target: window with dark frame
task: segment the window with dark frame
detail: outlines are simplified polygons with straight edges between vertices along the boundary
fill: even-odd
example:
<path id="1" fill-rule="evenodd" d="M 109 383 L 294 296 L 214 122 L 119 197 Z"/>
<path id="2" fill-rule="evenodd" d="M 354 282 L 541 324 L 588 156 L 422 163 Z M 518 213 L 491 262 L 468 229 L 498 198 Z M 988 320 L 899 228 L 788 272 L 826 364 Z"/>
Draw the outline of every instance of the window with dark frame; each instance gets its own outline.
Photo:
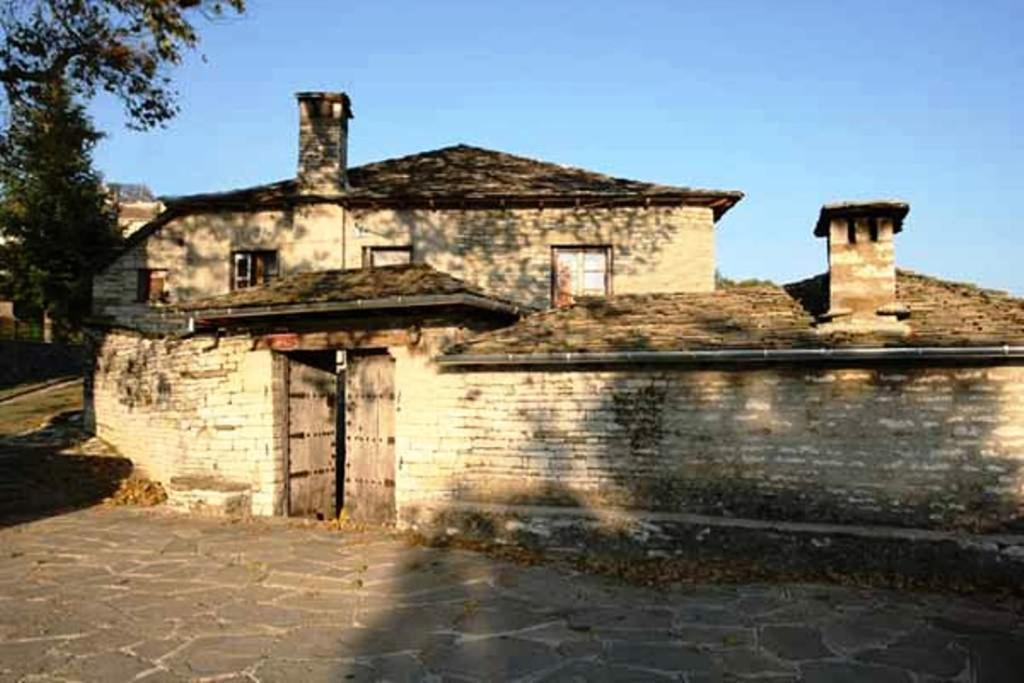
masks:
<path id="1" fill-rule="evenodd" d="M 137 270 L 137 278 L 136 301 L 142 303 L 166 303 L 170 297 L 167 288 L 167 269 L 152 269 L 144 268 Z"/>
<path id="2" fill-rule="evenodd" d="M 607 297 L 611 292 L 611 251 L 609 246 L 577 246 L 552 247 L 551 301 L 556 308 L 572 304 L 577 297 Z"/>
<path id="3" fill-rule="evenodd" d="M 278 256 L 276 251 L 268 250 L 259 250 L 257 251 L 238 251 L 233 253 L 232 262 L 232 276 L 231 281 L 232 289 L 242 289 L 265 284 L 278 276 Z"/>
<path id="4" fill-rule="evenodd" d="M 375 267 L 397 265 L 403 265 L 412 263 L 412 248 L 408 245 L 392 246 L 371 246 L 363 248 L 363 267 Z"/>

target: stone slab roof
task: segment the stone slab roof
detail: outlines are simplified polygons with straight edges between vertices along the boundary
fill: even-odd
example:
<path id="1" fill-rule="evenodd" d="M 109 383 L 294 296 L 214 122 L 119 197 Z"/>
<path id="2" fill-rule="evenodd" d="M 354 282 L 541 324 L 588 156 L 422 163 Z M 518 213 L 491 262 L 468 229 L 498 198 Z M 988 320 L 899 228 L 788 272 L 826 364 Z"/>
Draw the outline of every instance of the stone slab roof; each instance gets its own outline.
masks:
<path id="1" fill-rule="evenodd" d="M 904 346 L 989 346 L 1006 344 L 1015 345 L 1024 344 L 1024 298 L 1014 297 L 1003 291 L 987 289 L 968 283 L 955 282 L 925 275 L 903 269 L 897 269 L 896 300 L 909 308 L 910 316 L 906 321 L 910 327 L 910 334 L 900 342 Z M 820 315 L 828 309 L 828 275 L 823 274 L 812 278 L 787 285 L 785 289 L 813 315 Z"/>
<path id="2" fill-rule="evenodd" d="M 184 302 L 178 306 L 179 310 L 207 314 L 263 308 L 309 306 L 317 304 L 341 304 L 355 302 L 379 302 L 385 300 L 406 300 L 414 303 L 427 297 L 451 297 L 462 295 L 479 299 L 511 310 L 516 308 L 514 304 L 497 299 L 459 279 L 424 264 L 412 264 L 341 270 L 333 270 L 298 273 L 279 278 L 264 286 L 241 289 L 223 295 Z"/>
<path id="3" fill-rule="evenodd" d="M 435 150 L 349 168 L 347 172 L 349 187 L 344 193 L 330 196 L 299 194 L 297 180 L 291 179 L 223 192 L 161 197 L 166 210 L 128 237 L 123 249 L 131 248 L 177 217 L 202 212 L 267 210 L 287 207 L 302 202 L 333 202 L 351 207 L 411 209 L 416 208 L 510 208 L 518 206 L 627 206 L 663 204 L 705 206 L 712 209 L 716 220 L 744 197 L 743 192 L 668 186 L 618 178 L 599 173 L 472 146 L 460 144 Z"/>
<path id="4" fill-rule="evenodd" d="M 898 298 L 909 306 L 911 335 L 904 337 L 857 335 L 818 335 L 814 317 L 827 308 L 827 274 L 785 286 L 730 286 L 711 293 L 620 295 L 607 299 L 584 300 L 571 307 L 532 315 L 509 327 L 481 334 L 449 350 L 449 355 L 596 353 L 643 351 L 693 351 L 723 349 L 795 349 L 837 346 L 930 346 L 940 347 L 1009 345 L 1024 345 L 1024 300 L 1001 293 L 903 271 L 898 271 Z"/>
<path id="5" fill-rule="evenodd" d="M 652 201 L 665 200 L 702 202 L 712 207 L 719 217 L 744 196 L 741 192 L 669 186 L 618 178 L 599 173 L 487 149 L 462 144 L 353 167 L 347 170 L 348 190 L 334 199 L 356 204 L 425 206 L 436 205 L 514 205 L 517 201 L 614 200 Z M 226 192 L 162 198 L 170 208 L 178 210 L 265 205 L 297 199 L 297 184 L 293 179 Z"/>
<path id="6" fill-rule="evenodd" d="M 893 220 L 893 233 L 901 233 L 903 221 L 909 212 L 909 204 L 900 200 L 886 199 L 862 201 L 848 201 L 825 204 L 821 209 L 818 221 L 815 227 L 814 236 L 821 237 L 828 235 L 830 222 L 834 218 L 880 217 L 884 216 Z"/>

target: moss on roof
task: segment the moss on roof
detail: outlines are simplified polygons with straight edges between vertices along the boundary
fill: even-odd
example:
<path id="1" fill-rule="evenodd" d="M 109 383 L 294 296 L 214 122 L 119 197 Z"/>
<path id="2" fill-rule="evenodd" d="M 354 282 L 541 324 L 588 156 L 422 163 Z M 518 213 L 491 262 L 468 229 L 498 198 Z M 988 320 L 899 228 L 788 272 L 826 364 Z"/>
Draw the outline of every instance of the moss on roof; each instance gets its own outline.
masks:
<path id="1" fill-rule="evenodd" d="M 714 204 L 718 216 L 744 197 L 741 192 L 670 186 L 613 177 L 608 175 L 483 148 L 460 144 L 426 152 L 365 164 L 347 170 L 348 189 L 333 199 L 348 201 L 411 203 L 478 200 L 496 203 L 502 200 L 529 199 L 616 199 L 701 198 Z M 227 192 L 163 198 L 171 209 L 182 210 L 220 206 L 254 206 L 297 199 L 298 193 L 297 181 L 291 179 Z"/>
<path id="2" fill-rule="evenodd" d="M 756 286 L 726 287 L 707 293 L 620 295 L 607 299 L 582 300 L 573 306 L 528 316 L 510 327 L 479 335 L 449 350 L 451 354 L 511 354 L 802 348 L 836 346 L 979 346 L 1024 344 L 1024 300 L 1001 293 L 899 270 L 897 276 L 898 299 L 909 307 L 910 335 L 902 337 L 862 334 L 818 334 L 814 317 L 827 309 L 827 274 L 784 286 Z"/>
<path id="3" fill-rule="evenodd" d="M 361 300 L 389 299 L 396 297 L 415 297 L 464 294 L 490 298 L 482 291 L 457 278 L 424 264 L 412 264 L 353 269 L 306 272 L 293 274 L 279 278 L 263 286 L 241 289 L 223 295 L 184 302 L 177 308 L 190 311 L 321 303 L 343 303 Z"/>

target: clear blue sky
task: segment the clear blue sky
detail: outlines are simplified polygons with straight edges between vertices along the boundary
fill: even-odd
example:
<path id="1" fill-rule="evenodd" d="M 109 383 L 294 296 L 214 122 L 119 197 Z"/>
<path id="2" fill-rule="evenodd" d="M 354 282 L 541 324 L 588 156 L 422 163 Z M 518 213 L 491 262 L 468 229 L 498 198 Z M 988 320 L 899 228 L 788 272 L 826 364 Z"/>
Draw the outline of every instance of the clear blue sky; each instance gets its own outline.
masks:
<path id="1" fill-rule="evenodd" d="M 139 134 L 126 130 L 117 104 L 101 98 L 92 109 L 109 136 L 99 148 L 96 162 L 109 180 L 147 183 L 160 195 L 226 189 L 290 177 L 296 169 L 297 116 L 293 93 L 300 90 L 346 90 L 354 102 L 349 151 L 352 165 L 463 142 L 660 183 L 743 190 L 748 197 L 718 225 L 719 267 L 728 276 L 793 280 L 825 269 L 825 246 L 810 233 L 823 201 L 894 196 L 911 202 L 911 215 L 897 245 L 897 261 L 910 269 L 1024 293 L 1024 247 L 1019 205 L 1024 196 L 1024 1 L 1012 1 L 701 2 L 534 2 L 352 2 L 344 0 L 252 0 L 244 18 L 202 27 L 204 61 L 196 57 L 175 72 L 183 113 L 164 130 Z"/>

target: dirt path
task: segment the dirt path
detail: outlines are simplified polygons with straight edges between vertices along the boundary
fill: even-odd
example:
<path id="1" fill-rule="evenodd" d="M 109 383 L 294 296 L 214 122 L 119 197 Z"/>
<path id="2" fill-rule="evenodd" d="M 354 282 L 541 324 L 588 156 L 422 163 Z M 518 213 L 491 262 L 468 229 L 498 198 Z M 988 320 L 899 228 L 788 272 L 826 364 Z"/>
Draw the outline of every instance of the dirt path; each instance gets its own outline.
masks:
<path id="1" fill-rule="evenodd" d="M 59 415 L 81 411 L 83 406 L 82 385 L 80 380 L 75 382 L 59 384 L 0 402 L 0 437 L 18 435 L 31 430 L 42 428 L 53 418 Z"/>

